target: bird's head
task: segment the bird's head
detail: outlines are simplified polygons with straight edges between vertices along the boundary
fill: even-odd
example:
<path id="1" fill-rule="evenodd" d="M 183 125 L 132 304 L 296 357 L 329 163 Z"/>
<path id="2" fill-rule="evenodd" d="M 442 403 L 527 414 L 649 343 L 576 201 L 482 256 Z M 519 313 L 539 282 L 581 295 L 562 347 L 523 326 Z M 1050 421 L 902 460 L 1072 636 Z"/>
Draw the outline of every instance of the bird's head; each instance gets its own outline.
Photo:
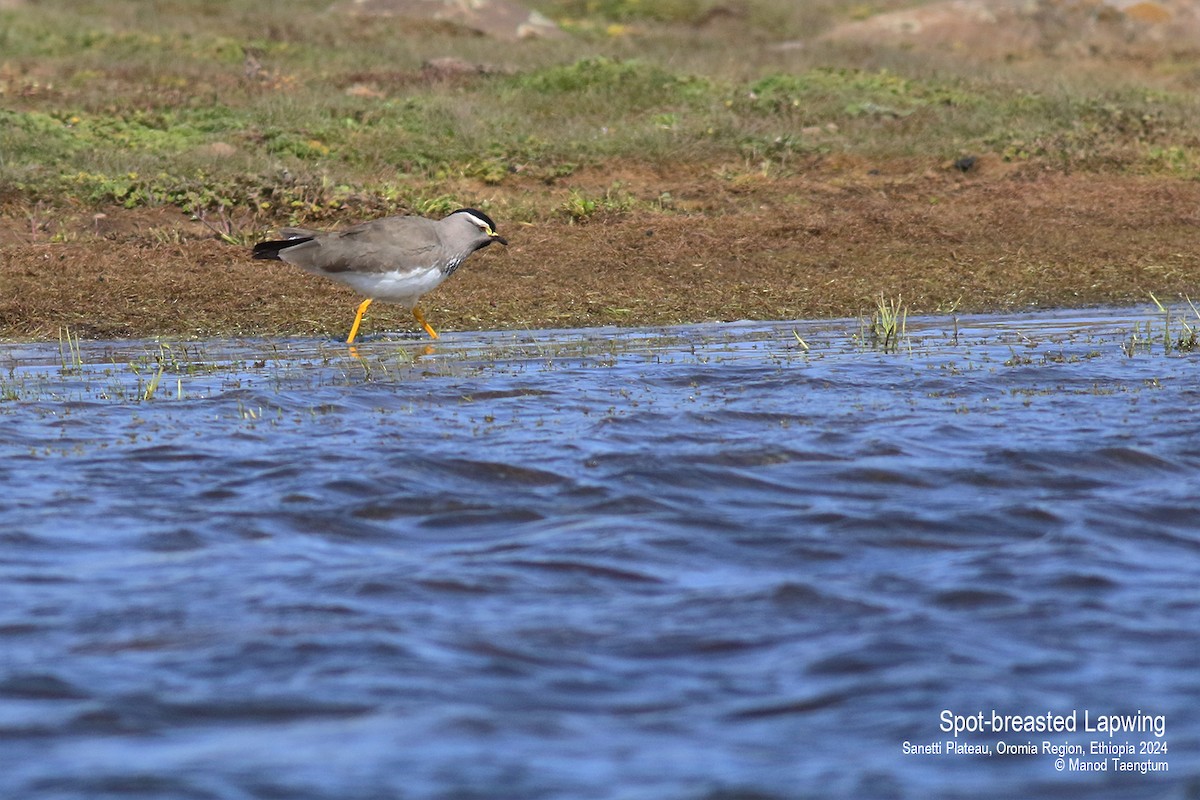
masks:
<path id="1" fill-rule="evenodd" d="M 461 215 L 486 235 L 488 239 L 482 246 L 496 242 L 507 246 L 508 241 L 495 230 L 495 225 L 491 218 L 483 212 L 476 209 L 464 208 L 452 212 L 451 217 Z"/>

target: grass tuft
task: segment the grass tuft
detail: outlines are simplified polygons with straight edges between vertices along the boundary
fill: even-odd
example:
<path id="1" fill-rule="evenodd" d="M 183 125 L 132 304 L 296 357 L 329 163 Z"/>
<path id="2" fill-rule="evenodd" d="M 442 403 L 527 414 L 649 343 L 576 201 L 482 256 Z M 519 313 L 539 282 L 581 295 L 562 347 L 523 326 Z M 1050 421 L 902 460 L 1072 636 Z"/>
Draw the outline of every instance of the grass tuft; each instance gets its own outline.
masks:
<path id="1" fill-rule="evenodd" d="M 902 297 L 886 298 L 882 292 L 876 300 L 876 307 L 867 330 L 867 337 L 874 348 L 886 353 L 894 353 L 899 351 L 900 342 L 906 335 L 907 307 L 903 304 Z"/>
<path id="2" fill-rule="evenodd" d="M 64 375 L 81 373 L 84 365 L 80 342 L 78 335 L 73 336 L 69 327 L 61 327 L 59 331 L 59 348 L 61 368 L 61 373 Z"/>

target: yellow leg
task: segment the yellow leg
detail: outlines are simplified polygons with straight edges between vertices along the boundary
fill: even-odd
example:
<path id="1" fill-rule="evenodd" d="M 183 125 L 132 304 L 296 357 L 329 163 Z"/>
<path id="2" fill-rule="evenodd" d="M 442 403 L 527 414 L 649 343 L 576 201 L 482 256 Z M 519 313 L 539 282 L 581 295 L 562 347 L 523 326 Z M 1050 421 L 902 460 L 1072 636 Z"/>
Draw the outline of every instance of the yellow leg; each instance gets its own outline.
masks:
<path id="1" fill-rule="evenodd" d="M 429 335 L 431 338 L 435 339 L 440 338 L 438 334 L 427 322 L 422 311 L 415 305 L 411 312 L 415 318 Z"/>
<path id="2" fill-rule="evenodd" d="M 354 341 L 365 313 L 367 309 L 372 302 L 372 298 L 367 298 L 358 306 L 356 316 L 348 337 L 346 341 L 347 344 L 352 344 Z"/>

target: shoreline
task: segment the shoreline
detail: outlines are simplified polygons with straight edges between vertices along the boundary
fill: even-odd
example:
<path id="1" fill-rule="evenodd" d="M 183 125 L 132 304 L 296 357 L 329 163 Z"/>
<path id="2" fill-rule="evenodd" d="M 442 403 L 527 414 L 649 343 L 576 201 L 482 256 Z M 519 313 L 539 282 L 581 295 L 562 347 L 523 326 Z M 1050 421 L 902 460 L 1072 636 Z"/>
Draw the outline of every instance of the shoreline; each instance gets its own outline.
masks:
<path id="1" fill-rule="evenodd" d="M 523 189 L 495 190 L 489 211 L 511 243 L 503 252 L 483 251 L 420 303 L 438 331 L 663 325 L 738 320 L 813 320 L 870 315 L 878 297 L 902 298 L 910 315 L 987 313 L 1145 303 L 1152 292 L 1165 303 L 1200 293 L 1200 254 L 1195 247 L 1200 214 L 1200 183 L 1181 179 L 1044 173 L 960 176 L 930 171 L 886 178 L 862 172 L 763 180 L 735 190 L 715 180 L 670 188 L 693 207 L 669 212 L 634 211 L 604 215 L 579 223 L 546 213 L 525 221 L 505 218 Z M 20 241 L 16 214 L 6 213 L 0 339 L 10 341 L 55 340 L 63 328 L 86 339 L 302 335 L 345 336 L 359 298 L 352 291 L 284 264 L 249 260 L 249 245 L 228 245 L 172 208 L 133 211 L 116 208 L 80 216 L 74 241 Z M 378 303 L 367 313 L 363 333 L 416 330 L 405 309 Z M 653 194 L 662 188 L 649 173 L 632 191 Z M 344 224 L 358 220 L 347 209 Z"/>

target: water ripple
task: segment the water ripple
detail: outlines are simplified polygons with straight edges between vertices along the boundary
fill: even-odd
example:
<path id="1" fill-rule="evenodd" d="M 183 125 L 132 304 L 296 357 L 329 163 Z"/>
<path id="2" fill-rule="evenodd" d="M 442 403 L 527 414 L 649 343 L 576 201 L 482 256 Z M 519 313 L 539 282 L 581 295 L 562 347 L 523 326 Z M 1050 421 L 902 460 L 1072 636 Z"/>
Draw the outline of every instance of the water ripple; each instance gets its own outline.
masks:
<path id="1" fill-rule="evenodd" d="M 1195 654 L 1200 648 L 1200 492 L 1194 355 L 1127 353 L 1122 345 L 1144 316 L 1067 312 L 1011 319 L 961 318 L 952 337 L 944 320 L 909 320 L 909 350 L 887 355 L 862 346 L 854 322 L 698 326 L 664 330 L 449 334 L 433 346 L 382 337 L 352 352 L 317 341 L 196 343 L 197 368 L 170 376 L 173 391 L 146 402 L 113 365 L 142 359 L 149 343 L 81 344 L 85 365 L 64 372 L 56 348 L 21 344 L 0 352 L 8 379 L 0 424 L 0 796 L 27 798 L 475 797 L 608 798 L 1035 796 L 1187 796 L 1200 781 Z M 901 743 L 939 741 L 941 711 L 1149 713 L 1167 717 L 1170 773 L 1104 778 L 1057 772 L 1050 758 L 908 757 Z"/>

